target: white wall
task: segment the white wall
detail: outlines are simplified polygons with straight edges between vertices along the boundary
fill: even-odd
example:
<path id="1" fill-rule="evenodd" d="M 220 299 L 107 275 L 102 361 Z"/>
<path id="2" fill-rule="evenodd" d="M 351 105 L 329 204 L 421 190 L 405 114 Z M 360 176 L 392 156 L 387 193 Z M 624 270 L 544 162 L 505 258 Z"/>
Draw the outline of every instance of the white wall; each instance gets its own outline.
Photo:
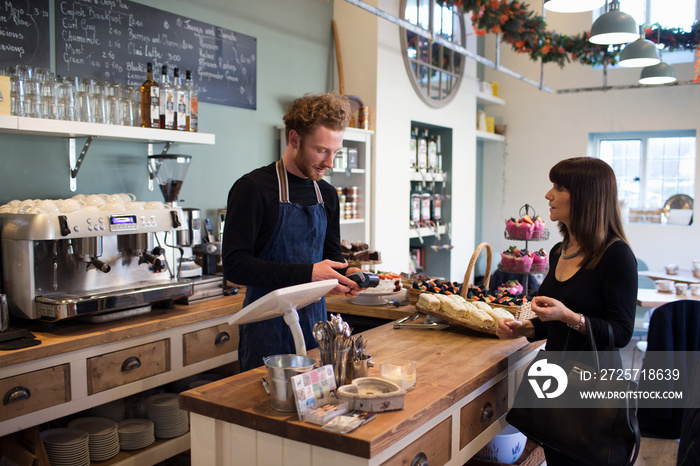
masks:
<path id="1" fill-rule="evenodd" d="M 465 75 L 455 98 L 445 107 L 439 109 L 431 108 L 420 100 L 409 81 L 401 53 L 399 27 L 389 22 L 346 2 L 337 0 L 334 15 L 340 29 L 351 28 L 350 47 L 346 47 L 345 37 L 341 37 L 346 93 L 351 94 L 357 89 L 364 89 L 368 94 L 359 96 L 372 107 L 371 129 L 375 130 L 373 162 L 374 207 L 372 247 L 382 252 L 382 270 L 407 271 L 409 257 L 408 212 L 410 185 L 408 180 L 407 155 L 412 120 L 453 129 L 453 166 L 450 174 L 453 178 L 453 245 L 451 264 L 451 279 L 461 281 L 474 248 L 475 228 L 475 164 L 476 160 L 475 125 L 475 64 L 468 59 Z M 395 16 L 399 16 L 399 0 L 377 0 L 368 2 Z M 371 81 L 376 85 L 375 94 L 371 89 Z"/>
<path id="2" fill-rule="evenodd" d="M 518 214 L 518 210 L 525 202 L 533 205 L 539 214 L 548 219 L 548 207 L 544 195 L 551 185 L 548 180 L 548 171 L 559 160 L 574 156 L 589 155 L 588 133 L 602 132 L 692 129 L 700 137 L 700 85 L 651 87 L 566 94 L 548 93 L 488 68 L 485 72 L 487 79 L 499 81 L 500 96 L 507 101 L 504 107 L 488 108 L 486 113 L 497 117 L 497 122 L 507 123 L 507 144 L 503 146 L 488 144 L 485 149 L 482 236 L 494 246 L 494 254 L 506 248 L 510 244 L 503 239 L 504 219 Z M 626 232 L 636 254 L 652 269 L 658 269 L 669 263 L 677 263 L 683 268 L 690 269 L 692 259 L 700 259 L 700 221 L 696 204 L 694 225 L 685 227 L 660 225 L 626 225 Z M 544 67 L 544 84 L 555 90 L 603 86 L 603 70 L 576 64 L 568 64 L 562 69 L 553 63 Z M 547 18 L 548 27 L 560 33 L 575 34 L 590 29 L 591 13 L 567 14 L 548 13 Z M 532 79 L 539 80 L 540 66 L 526 56 L 513 54 L 508 44 L 501 44 L 501 61 L 503 65 Z M 637 85 L 640 69 L 608 70 L 608 85 Z M 679 81 L 693 80 L 693 64 L 673 65 Z M 549 242 L 535 244 L 548 250 L 559 238 L 555 225 L 547 223 L 552 234 Z M 700 162 L 696 162 L 695 200 L 700 192 Z M 493 42 L 485 50 L 493 50 Z"/>

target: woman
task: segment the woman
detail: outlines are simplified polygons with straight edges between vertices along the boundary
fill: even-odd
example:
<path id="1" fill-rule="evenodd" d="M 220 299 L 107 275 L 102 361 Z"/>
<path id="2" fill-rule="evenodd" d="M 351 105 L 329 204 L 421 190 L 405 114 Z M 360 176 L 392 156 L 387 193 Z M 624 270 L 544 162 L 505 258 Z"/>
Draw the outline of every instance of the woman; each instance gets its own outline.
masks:
<path id="1" fill-rule="evenodd" d="M 598 350 L 615 352 L 629 343 L 633 330 L 637 291 L 637 262 L 624 234 L 617 198 L 616 178 L 611 167 L 598 158 L 579 157 L 561 161 L 550 170 L 549 177 L 553 186 L 544 197 L 549 201 L 550 219 L 557 222 L 563 240 L 552 248 L 550 255 L 550 269 L 539 288 L 537 297 L 533 298 L 531 307 L 538 317 L 524 322 L 504 318 L 498 322 L 497 335 L 503 339 L 525 336 L 532 341 L 547 338 L 546 349 L 554 351 L 587 349 L 586 328 L 591 327 Z M 550 449 L 545 449 L 548 466 L 576 464 L 570 459 L 560 457 Z M 614 348 L 609 347 L 608 322 L 612 327 L 614 338 Z"/>

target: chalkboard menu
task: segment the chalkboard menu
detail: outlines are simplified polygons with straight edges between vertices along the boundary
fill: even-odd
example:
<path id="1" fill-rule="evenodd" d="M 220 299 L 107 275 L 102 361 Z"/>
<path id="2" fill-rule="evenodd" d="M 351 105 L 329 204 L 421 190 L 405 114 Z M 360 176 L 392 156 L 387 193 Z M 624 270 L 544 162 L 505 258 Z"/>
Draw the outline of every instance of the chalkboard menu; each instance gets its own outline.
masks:
<path id="1" fill-rule="evenodd" d="M 154 66 L 154 79 L 159 82 L 162 64 L 168 65 L 170 76 L 175 67 L 180 68 L 183 83 L 186 70 L 192 70 L 193 83 L 199 90 L 199 101 L 252 109 L 256 109 L 256 38 L 126 0 L 58 0 L 55 7 L 56 41 L 56 75 L 90 77 L 106 81 L 140 86 L 146 80 L 146 63 L 151 62 Z"/>
<path id="2" fill-rule="evenodd" d="M 13 66 L 19 64 L 50 68 L 50 35 L 49 0 L 1 0 L 0 5 L 0 65 Z"/>

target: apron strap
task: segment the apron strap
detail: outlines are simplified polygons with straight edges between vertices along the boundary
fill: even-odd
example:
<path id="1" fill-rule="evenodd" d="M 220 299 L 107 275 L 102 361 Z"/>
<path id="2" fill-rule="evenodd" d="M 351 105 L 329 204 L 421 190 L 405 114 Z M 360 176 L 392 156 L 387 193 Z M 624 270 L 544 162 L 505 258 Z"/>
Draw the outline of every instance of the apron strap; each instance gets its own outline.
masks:
<path id="1" fill-rule="evenodd" d="M 290 203 L 289 187 L 287 173 L 282 157 L 280 159 L 276 164 L 276 168 L 278 183 L 279 202 L 283 203 Z M 313 181 L 313 183 L 317 198 L 317 202 L 320 204 L 324 204 L 320 189 L 316 181 Z"/>
<path id="2" fill-rule="evenodd" d="M 277 174 L 278 184 L 279 201 L 282 203 L 290 203 L 289 197 L 289 190 L 287 174 L 284 164 L 283 160 L 284 159 L 280 158 L 276 165 L 276 170 Z"/>

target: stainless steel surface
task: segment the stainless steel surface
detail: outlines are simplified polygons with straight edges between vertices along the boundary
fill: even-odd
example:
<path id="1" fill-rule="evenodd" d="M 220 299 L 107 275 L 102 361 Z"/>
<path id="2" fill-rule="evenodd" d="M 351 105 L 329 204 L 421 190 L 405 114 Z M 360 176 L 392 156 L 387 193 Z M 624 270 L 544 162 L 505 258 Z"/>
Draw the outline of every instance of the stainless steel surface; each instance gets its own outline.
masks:
<path id="1" fill-rule="evenodd" d="M 10 313 L 29 319 L 57 320 L 72 316 L 128 308 L 192 294 L 192 285 L 187 281 L 178 281 L 154 266 L 166 261 L 159 248 L 151 249 L 156 235 L 160 235 L 159 243 L 165 243 L 166 234 L 172 239 L 173 230 L 186 228 L 181 209 L 153 202 L 154 208 L 146 208 L 141 204 L 137 210 L 99 211 L 81 211 L 40 214 L 0 214 L 0 231 L 4 288 Z M 147 255 L 151 261 L 144 260 Z"/>
<path id="2" fill-rule="evenodd" d="M 9 327 L 9 313 L 6 295 L 0 293 L 0 332 L 6 331 Z"/>

